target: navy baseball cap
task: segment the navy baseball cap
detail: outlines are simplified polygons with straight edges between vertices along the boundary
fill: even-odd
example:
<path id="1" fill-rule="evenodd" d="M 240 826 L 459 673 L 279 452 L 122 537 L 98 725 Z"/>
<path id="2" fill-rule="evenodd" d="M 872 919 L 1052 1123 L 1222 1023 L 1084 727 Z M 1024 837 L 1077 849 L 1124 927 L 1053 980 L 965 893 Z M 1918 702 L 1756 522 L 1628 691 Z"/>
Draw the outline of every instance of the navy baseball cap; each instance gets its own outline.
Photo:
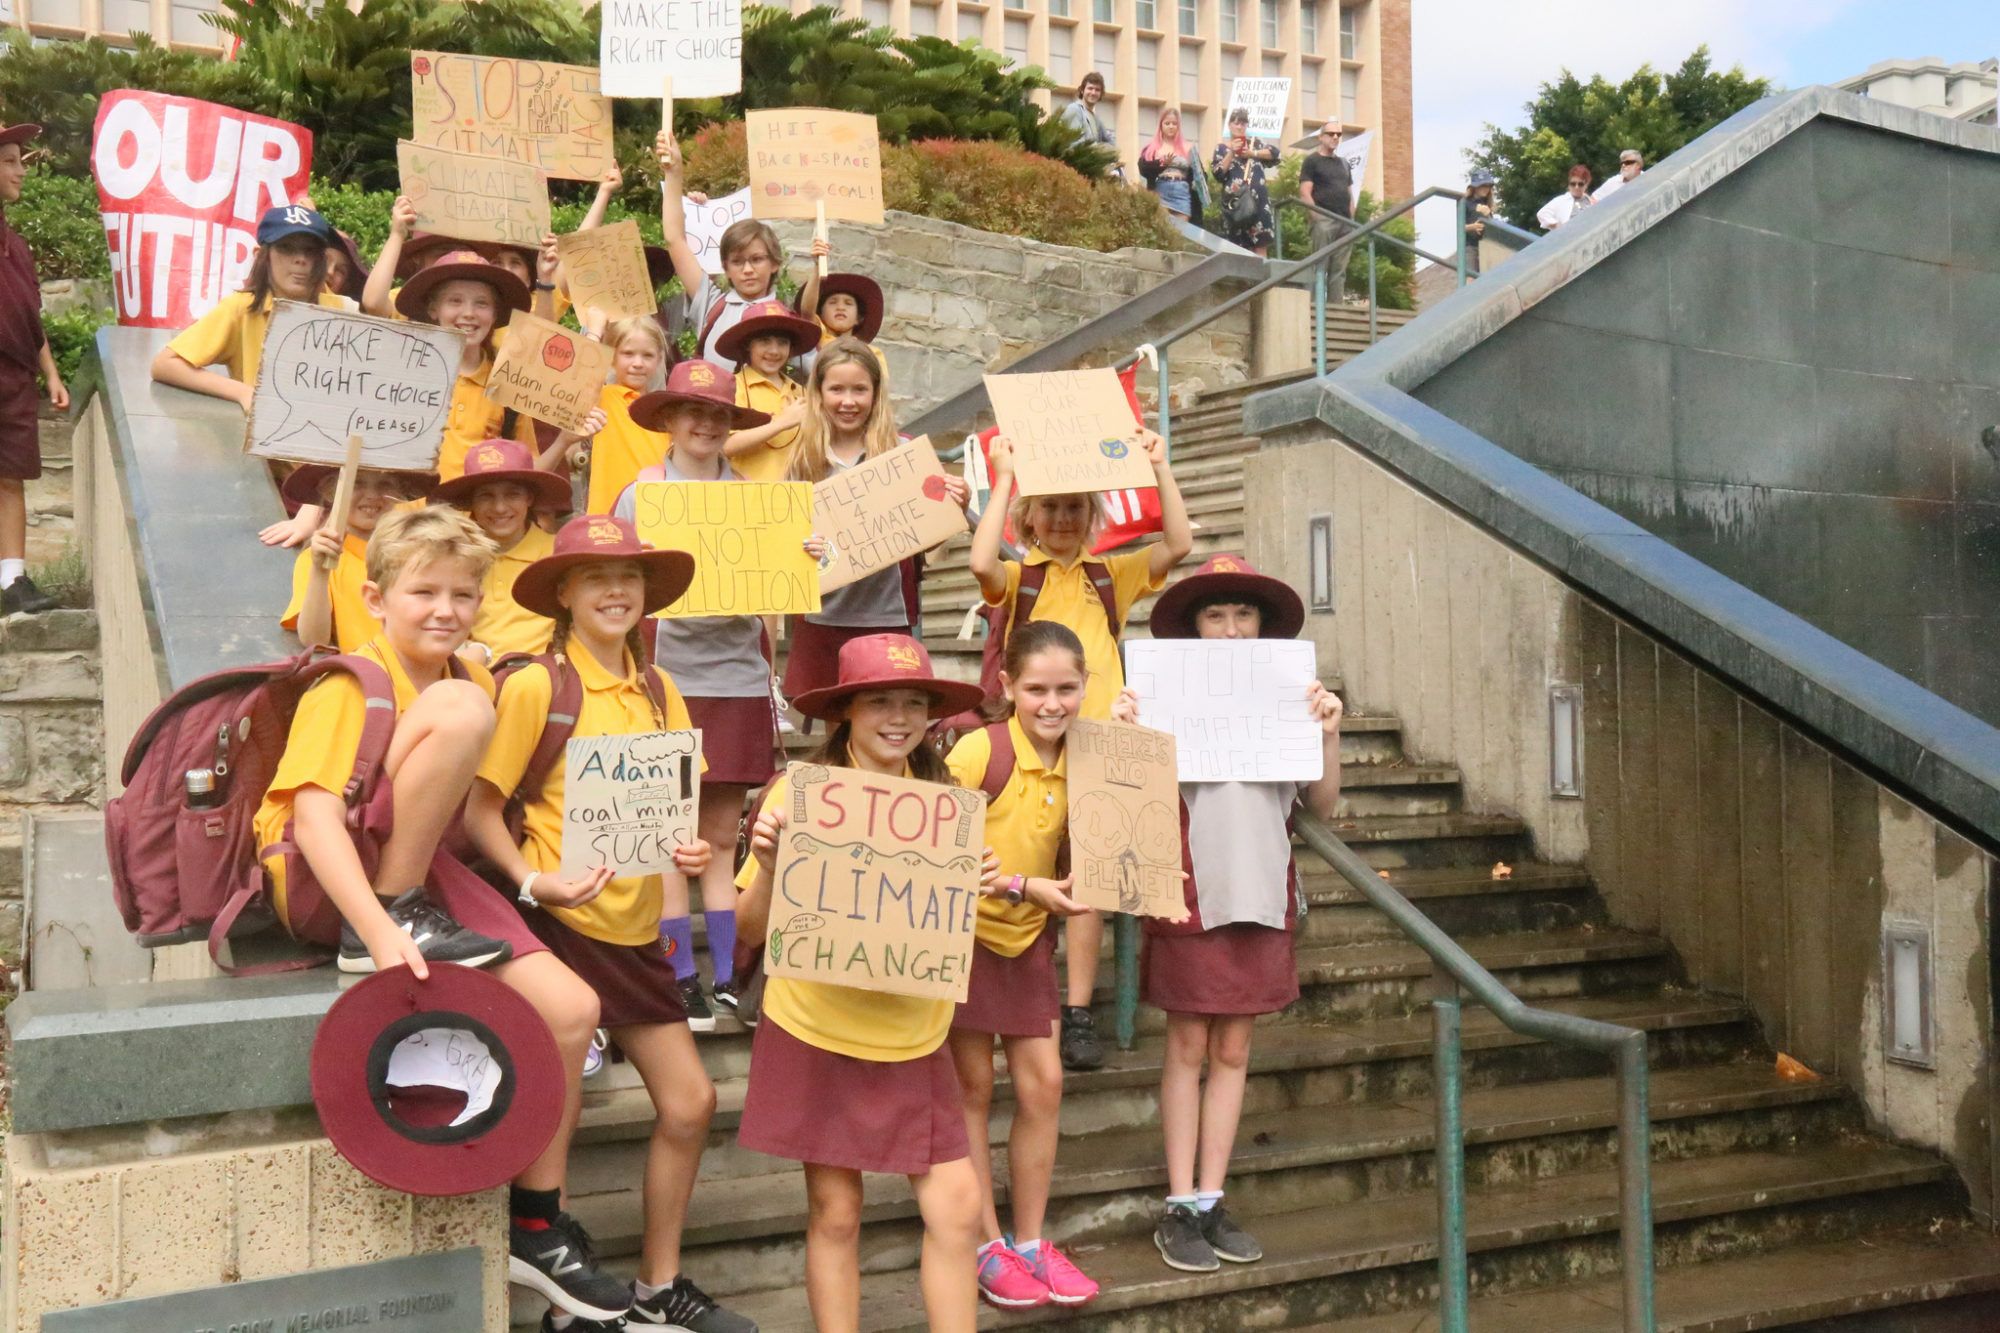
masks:
<path id="1" fill-rule="evenodd" d="M 320 213 L 304 205 L 291 204 L 270 208 L 261 218 L 255 235 L 259 246 L 268 246 L 290 236 L 306 234 L 330 244 L 333 236 L 332 228 Z"/>

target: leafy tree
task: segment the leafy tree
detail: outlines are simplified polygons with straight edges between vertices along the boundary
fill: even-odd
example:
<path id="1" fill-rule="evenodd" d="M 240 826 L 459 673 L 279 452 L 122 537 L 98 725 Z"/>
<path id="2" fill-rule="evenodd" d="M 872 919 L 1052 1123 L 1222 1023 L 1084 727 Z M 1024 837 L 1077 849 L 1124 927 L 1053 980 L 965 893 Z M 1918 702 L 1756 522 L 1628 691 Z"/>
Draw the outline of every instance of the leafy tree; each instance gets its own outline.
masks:
<path id="1" fill-rule="evenodd" d="M 1481 140 L 1466 156 L 1471 166 L 1489 168 L 1495 175 L 1501 216 L 1518 226 L 1534 229 L 1536 212 L 1544 202 L 1562 192 L 1569 167 L 1581 161 L 1599 181 L 1616 172 L 1619 151 L 1636 147 L 1650 164 L 1660 160 L 1772 90 L 1769 79 L 1748 77 L 1739 65 L 1724 72 L 1714 71 L 1707 46 L 1698 47 L 1676 70 L 1663 76 L 1645 64 L 1618 85 L 1597 74 L 1584 81 L 1565 68 L 1556 81 L 1542 85 L 1535 99 L 1526 105 L 1527 124 L 1510 131 L 1489 123 Z"/>

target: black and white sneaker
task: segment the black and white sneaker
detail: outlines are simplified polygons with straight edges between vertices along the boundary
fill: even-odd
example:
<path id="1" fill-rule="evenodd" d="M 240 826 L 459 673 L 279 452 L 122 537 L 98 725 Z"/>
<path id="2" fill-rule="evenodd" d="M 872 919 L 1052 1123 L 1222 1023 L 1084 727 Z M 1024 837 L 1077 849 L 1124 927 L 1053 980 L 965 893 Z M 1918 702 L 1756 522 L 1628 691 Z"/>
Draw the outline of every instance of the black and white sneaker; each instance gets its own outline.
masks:
<path id="1" fill-rule="evenodd" d="M 678 979 L 678 987 L 690 1029 L 696 1032 L 713 1032 L 715 1028 L 714 1014 L 705 997 L 703 988 L 697 976 Z"/>
<path id="2" fill-rule="evenodd" d="M 1233 1263 L 1249 1263 L 1261 1260 L 1264 1252 L 1260 1244 L 1228 1214 L 1221 1203 L 1217 1202 L 1209 1211 L 1199 1214 L 1202 1234 L 1218 1258 Z"/>
<path id="3" fill-rule="evenodd" d="M 632 1304 L 632 1290 L 598 1268 L 592 1244 L 582 1225 L 567 1213 L 560 1213 L 548 1227 L 534 1231 L 510 1224 L 509 1282 L 535 1291 L 563 1312 L 586 1320 L 615 1321 L 621 1318 Z"/>
<path id="4" fill-rule="evenodd" d="M 758 1325 L 752 1320 L 721 1307 L 683 1274 L 651 1298 L 635 1298 L 625 1317 L 629 1329 L 658 1328 L 681 1330 L 685 1333 L 758 1333 Z"/>
<path id="5" fill-rule="evenodd" d="M 425 961 L 481 967 L 510 959 L 511 944 L 469 930 L 431 902 L 421 885 L 397 897 L 386 909 L 391 920 L 415 941 Z M 348 973 L 372 973 L 377 969 L 372 956 L 352 927 L 343 921 L 338 961 L 338 970 Z"/>
<path id="6" fill-rule="evenodd" d="M 734 979 L 726 981 L 718 981 L 713 984 L 710 990 L 714 1011 L 719 1014 L 725 1013 L 733 1017 L 739 1015 L 740 996 Z"/>
<path id="7" fill-rule="evenodd" d="M 1095 1026 L 1093 1012 L 1087 1007 L 1063 1005 L 1061 1011 L 1059 1045 L 1060 1061 L 1065 1069 L 1074 1072 L 1086 1072 L 1101 1068 L 1105 1061 L 1104 1050 Z"/>
<path id="8" fill-rule="evenodd" d="M 1197 1273 L 1214 1272 L 1220 1268 L 1219 1258 L 1204 1234 L 1201 1218 L 1196 1209 L 1183 1204 L 1170 1205 L 1155 1229 L 1154 1241 L 1165 1263 L 1178 1271 Z"/>
<path id="9" fill-rule="evenodd" d="M 60 604 L 57 598 L 40 589 L 24 572 L 0 592 L 0 615 L 11 615 L 19 613 L 37 614 L 57 608 Z"/>

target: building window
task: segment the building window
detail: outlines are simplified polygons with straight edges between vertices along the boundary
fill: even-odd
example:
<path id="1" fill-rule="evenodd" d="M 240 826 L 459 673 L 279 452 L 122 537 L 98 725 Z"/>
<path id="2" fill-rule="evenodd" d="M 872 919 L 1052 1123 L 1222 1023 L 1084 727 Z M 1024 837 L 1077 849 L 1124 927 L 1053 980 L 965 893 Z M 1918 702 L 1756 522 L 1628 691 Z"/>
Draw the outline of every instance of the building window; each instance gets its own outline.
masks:
<path id="1" fill-rule="evenodd" d="M 1185 36 L 1196 36 L 1199 29 L 1197 0 L 1178 0 L 1178 16 L 1179 32 Z"/>
<path id="2" fill-rule="evenodd" d="M 939 36 L 939 13 L 937 5 L 918 1 L 911 4 L 909 21 L 912 34 L 918 36 Z"/>
<path id="3" fill-rule="evenodd" d="M 1158 29 L 1157 0 L 1134 0 L 1134 19 L 1136 26 L 1143 29 L 1154 30 Z"/>
<path id="4" fill-rule="evenodd" d="M 1220 36 L 1223 41 L 1234 42 L 1239 41 L 1240 0 L 1221 0 L 1219 11 L 1220 21 Z"/>
<path id="5" fill-rule="evenodd" d="M 1097 69 L 1101 72 L 1115 70 L 1116 64 L 1117 34 L 1112 32 L 1100 32 L 1093 34 L 1093 56 Z"/>
<path id="6" fill-rule="evenodd" d="M 1113 22 L 1115 18 L 1114 0 L 1094 0 L 1094 17 L 1097 22 L 1108 23 Z"/>
<path id="7" fill-rule="evenodd" d="M 1117 128 L 1117 106 L 1107 97 L 1099 101 L 1094 109 L 1096 116 L 1107 132 L 1115 136 Z"/>
<path id="8" fill-rule="evenodd" d="M 1317 54 L 1319 46 L 1319 12 L 1317 0 L 1302 0 L 1299 13 L 1300 21 L 1300 45 L 1303 52 L 1309 54 Z"/>
<path id="9" fill-rule="evenodd" d="M 983 38 L 984 28 L 984 15 L 978 11 L 960 9 L 957 18 L 958 37 L 960 41 L 979 41 Z"/>
<path id="10" fill-rule="evenodd" d="M 1155 97 L 1159 95 L 1159 82 L 1158 73 L 1160 43 L 1158 38 L 1141 38 L 1137 43 L 1137 66 L 1140 92 L 1142 96 Z"/>
<path id="11" fill-rule="evenodd" d="M 1318 62 L 1301 62 L 1301 117 L 1308 122 L 1318 121 L 1322 115 L 1319 104 L 1320 68 Z"/>
<path id="12" fill-rule="evenodd" d="M 888 0 L 864 0 L 863 9 L 863 16 L 872 25 L 885 27 L 890 25 L 892 18 L 892 7 Z"/>
<path id="13" fill-rule="evenodd" d="M 1026 0 L 1005 0 L 1005 8 L 1012 10 L 1024 11 L 1028 8 Z"/>
<path id="14" fill-rule="evenodd" d="M 1058 30 L 1050 32 L 1050 45 L 1047 71 L 1053 81 L 1063 87 L 1072 86 L 1075 82 L 1071 46 L 1072 38 L 1070 32 Z"/>
<path id="15" fill-rule="evenodd" d="M 1261 0 L 1261 43 L 1266 48 L 1275 48 L 1279 46 L 1280 36 L 1279 14 L 1277 0 Z"/>
<path id="16" fill-rule="evenodd" d="M 1197 110 L 1182 108 L 1182 136 L 1192 147 L 1201 141 L 1202 113 Z"/>
<path id="17" fill-rule="evenodd" d="M 1029 44 L 1029 20 L 1010 17 L 1004 20 L 1003 37 L 1004 50 L 1010 62 L 1016 65 L 1024 65 L 1028 62 Z"/>
<path id="18" fill-rule="evenodd" d="M 1201 102 L 1199 72 L 1199 48 L 1183 44 L 1180 53 L 1179 82 L 1179 96 L 1182 102 Z"/>
<path id="19" fill-rule="evenodd" d="M 1283 77 L 1283 57 L 1278 55 L 1265 55 L 1262 59 L 1262 74 L 1268 78 Z"/>
<path id="20" fill-rule="evenodd" d="M 1351 68 L 1341 70 L 1341 115 L 1344 123 L 1350 125 L 1361 123 L 1358 111 L 1359 87 L 1359 71 Z"/>
<path id="21" fill-rule="evenodd" d="M 1341 58 L 1345 60 L 1358 60 L 1358 11 L 1342 3 L 1339 13 L 1339 34 Z"/>
<path id="22" fill-rule="evenodd" d="M 1070 0 L 1050 0 L 1049 7 L 1050 14 L 1055 17 L 1070 18 Z"/>
<path id="23" fill-rule="evenodd" d="M 1221 56 L 1221 71 L 1222 95 L 1226 102 L 1230 94 L 1230 86 L 1241 74 L 1241 56 L 1239 52 L 1231 51 L 1224 51 Z"/>

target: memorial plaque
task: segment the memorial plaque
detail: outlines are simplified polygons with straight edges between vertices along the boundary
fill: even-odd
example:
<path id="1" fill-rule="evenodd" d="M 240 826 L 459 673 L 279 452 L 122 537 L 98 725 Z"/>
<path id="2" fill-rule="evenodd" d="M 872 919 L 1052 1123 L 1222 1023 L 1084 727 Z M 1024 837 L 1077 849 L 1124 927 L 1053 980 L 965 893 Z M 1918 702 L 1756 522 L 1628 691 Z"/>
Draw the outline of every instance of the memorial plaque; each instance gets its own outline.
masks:
<path id="1" fill-rule="evenodd" d="M 272 1333 L 367 1326 L 419 1333 L 481 1333 L 484 1311 L 482 1255 L 477 1246 L 454 1250 L 45 1313 L 40 1324 L 44 1333 L 217 1333 L 231 1329 Z"/>

